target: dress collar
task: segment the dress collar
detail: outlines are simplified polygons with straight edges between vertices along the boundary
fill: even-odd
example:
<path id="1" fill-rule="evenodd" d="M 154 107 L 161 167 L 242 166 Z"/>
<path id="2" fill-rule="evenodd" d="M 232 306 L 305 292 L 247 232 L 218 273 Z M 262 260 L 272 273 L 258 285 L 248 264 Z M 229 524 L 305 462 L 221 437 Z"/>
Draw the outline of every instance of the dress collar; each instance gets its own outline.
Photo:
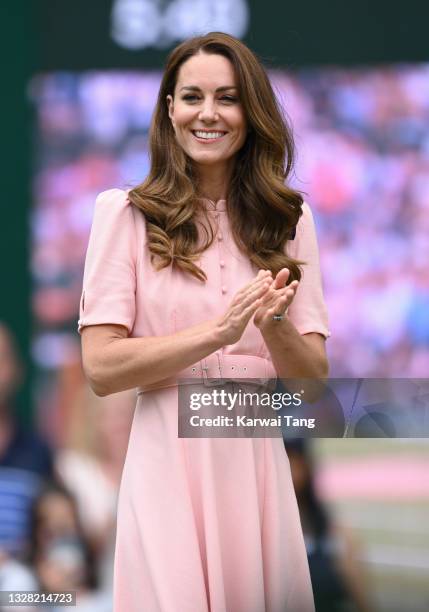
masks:
<path id="1" fill-rule="evenodd" d="M 207 210 L 214 211 L 226 211 L 226 199 L 220 199 L 215 202 L 214 201 L 207 198 L 201 198 L 201 200 L 204 204 L 207 209 Z"/>

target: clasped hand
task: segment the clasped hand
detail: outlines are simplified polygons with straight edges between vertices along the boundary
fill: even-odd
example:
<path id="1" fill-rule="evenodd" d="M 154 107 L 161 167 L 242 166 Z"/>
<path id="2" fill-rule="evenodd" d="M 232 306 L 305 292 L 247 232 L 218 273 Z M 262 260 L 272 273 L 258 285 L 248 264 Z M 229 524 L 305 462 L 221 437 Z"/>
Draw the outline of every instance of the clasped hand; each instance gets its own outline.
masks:
<path id="1" fill-rule="evenodd" d="M 294 280 L 289 286 L 285 286 L 289 273 L 288 268 L 284 268 L 279 271 L 274 280 L 269 270 L 262 270 L 248 283 L 236 293 L 226 312 L 215 321 L 223 345 L 236 343 L 241 337 L 251 317 L 254 316 L 254 324 L 263 332 L 269 325 L 280 325 L 272 319 L 274 315 L 283 315 L 294 298 L 299 282 Z"/>
<path id="2" fill-rule="evenodd" d="M 287 268 L 282 268 L 275 277 L 272 281 L 262 298 L 261 306 L 256 310 L 253 321 L 255 325 L 262 331 L 266 326 L 271 324 L 278 325 L 278 322 L 273 320 L 273 315 L 284 315 L 295 296 L 299 281 L 294 281 L 287 286 L 286 283 L 290 273 Z"/>

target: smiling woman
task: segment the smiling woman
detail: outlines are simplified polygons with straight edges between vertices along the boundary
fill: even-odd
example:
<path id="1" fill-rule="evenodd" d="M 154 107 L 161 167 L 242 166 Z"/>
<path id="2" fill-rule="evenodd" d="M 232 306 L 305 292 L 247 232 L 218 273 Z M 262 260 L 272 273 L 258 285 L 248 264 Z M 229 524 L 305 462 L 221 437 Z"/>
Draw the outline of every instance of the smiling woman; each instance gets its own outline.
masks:
<path id="1" fill-rule="evenodd" d="M 266 73 L 252 52 L 241 41 L 220 32 L 188 40 L 175 49 L 168 59 L 150 133 L 151 169 L 145 180 L 127 193 L 113 188 L 97 198 L 85 268 L 79 327 L 82 334 L 83 365 L 93 390 L 101 396 L 136 387 L 138 397 L 120 491 L 114 581 L 114 612 L 313 612 L 314 606 L 306 553 L 287 456 L 281 438 L 178 438 L 178 382 L 189 377 L 199 385 L 224 377 L 260 384 L 264 380 L 287 375 L 301 378 L 326 375 L 327 367 L 324 340 L 329 334 L 321 286 L 316 235 L 311 210 L 287 183 L 293 157 L 293 144 L 289 129 L 282 117 Z"/>
<path id="2" fill-rule="evenodd" d="M 204 271 L 195 263 L 213 241 L 212 223 L 206 223 L 206 240 L 200 240 L 196 225 L 197 211 L 201 211 L 201 197 L 215 201 L 226 199 L 234 241 L 258 268 L 269 269 L 275 274 L 285 267 L 289 270 L 288 282 L 301 279 L 300 261 L 291 257 L 285 247 L 295 228 L 302 212 L 303 199 L 300 193 L 290 187 L 286 181 L 294 162 L 294 145 L 291 130 L 281 111 L 264 68 L 255 56 L 241 41 L 222 33 L 213 33 L 183 42 L 170 54 L 161 84 L 150 132 L 151 168 L 145 180 L 129 192 L 130 201 L 144 212 L 147 220 L 148 247 L 157 269 L 172 264 L 204 281 L 206 277 Z"/>
<path id="3" fill-rule="evenodd" d="M 185 152 L 198 166 L 199 177 L 204 182 L 204 165 L 210 165 L 211 185 L 207 185 L 211 196 L 220 199 L 226 197 L 226 186 L 230 181 L 232 169 L 231 159 L 242 147 L 245 141 L 247 128 L 245 115 L 238 94 L 235 72 L 230 61 L 222 55 L 200 52 L 184 63 L 180 70 L 174 94 L 167 96 L 169 115 L 173 125 L 177 141 Z M 219 183 L 212 185 L 217 176 Z"/>

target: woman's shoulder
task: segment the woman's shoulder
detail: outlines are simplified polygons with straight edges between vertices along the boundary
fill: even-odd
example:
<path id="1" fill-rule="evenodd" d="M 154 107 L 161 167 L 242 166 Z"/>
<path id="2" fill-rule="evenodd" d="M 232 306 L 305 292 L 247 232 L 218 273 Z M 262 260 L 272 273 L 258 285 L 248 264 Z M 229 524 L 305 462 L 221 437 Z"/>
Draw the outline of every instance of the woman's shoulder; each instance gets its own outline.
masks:
<path id="1" fill-rule="evenodd" d="M 145 225 L 144 215 L 140 209 L 132 203 L 128 196 L 130 189 L 110 188 L 98 194 L 95 201 L 95 216 L 99 216 L 106 220 L 110 217 L 113 221 L 123 220 L 127 219 L 135 224 L 141 225 Z"/>
<path id="2" fill-rule="evenodd" d="M 120 188 L 111 188 L 98 193 L 95 201 L 97 206 L 108 206 L 120 208 L 127 208 L 131 203 L 128 197 L 128 193 L 130 189 L 125 190 Z"/>
<path id="3" fill-rule="evenodd" d="M 302 214 L 300 220 L 302 219 L 304 222 L 308 222 L 309 220 L 313 220 L 314 216 L 313 215 L 313 210 L 309 203 L 305 200 L 304 199 L 302 206 Z"/>
<path id="4" fill-rule="evenodd" d="M 299 219 L 296 227 L 296 231 L 299 236 L 305 235 L 305 233 L 309 231 L 314 229 L 315 225 L 314 217 L 312 208 L 308 202 L 304 200 L 301 209 L 302 213 Z"/>
<path id="5" fill-rule="evenodd" d="M 313 248 L 316 239 L 316 226 L 312 208 L 307 201 L 303 201 L 301 209 L 302 212 L 300 216 L 294 231 L 287 243 L 287 251 L 290 256 L 299 259 L 306 259 L 302 254 L 303 252 Z"/>
<path id="6" fill-rule="evenodd" d="M 147 239 L 146 223 L 143 212 L 131 202 L 128 196 L 129 189 L 112 188 L 101 192 L 96 196 L 93 214 L 92 229 L 92 233 L 97 240 L 119 240 L 124 236 L 135 245 L 137 242 L 145 244 Z"/>

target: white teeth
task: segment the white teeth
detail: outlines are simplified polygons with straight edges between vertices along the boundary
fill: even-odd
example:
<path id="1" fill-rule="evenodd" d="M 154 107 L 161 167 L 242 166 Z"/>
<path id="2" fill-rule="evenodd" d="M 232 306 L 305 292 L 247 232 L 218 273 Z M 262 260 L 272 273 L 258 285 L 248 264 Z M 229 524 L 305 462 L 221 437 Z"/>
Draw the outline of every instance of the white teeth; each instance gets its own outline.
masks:
<path id="1" fill-rule="evenodd" d="M 194 131 L 194 134 L 199 138 L 208 139 L 212 139 L 221 137 L 225 134 L 222 132 L 210 132 L 198 131 Z"/>

